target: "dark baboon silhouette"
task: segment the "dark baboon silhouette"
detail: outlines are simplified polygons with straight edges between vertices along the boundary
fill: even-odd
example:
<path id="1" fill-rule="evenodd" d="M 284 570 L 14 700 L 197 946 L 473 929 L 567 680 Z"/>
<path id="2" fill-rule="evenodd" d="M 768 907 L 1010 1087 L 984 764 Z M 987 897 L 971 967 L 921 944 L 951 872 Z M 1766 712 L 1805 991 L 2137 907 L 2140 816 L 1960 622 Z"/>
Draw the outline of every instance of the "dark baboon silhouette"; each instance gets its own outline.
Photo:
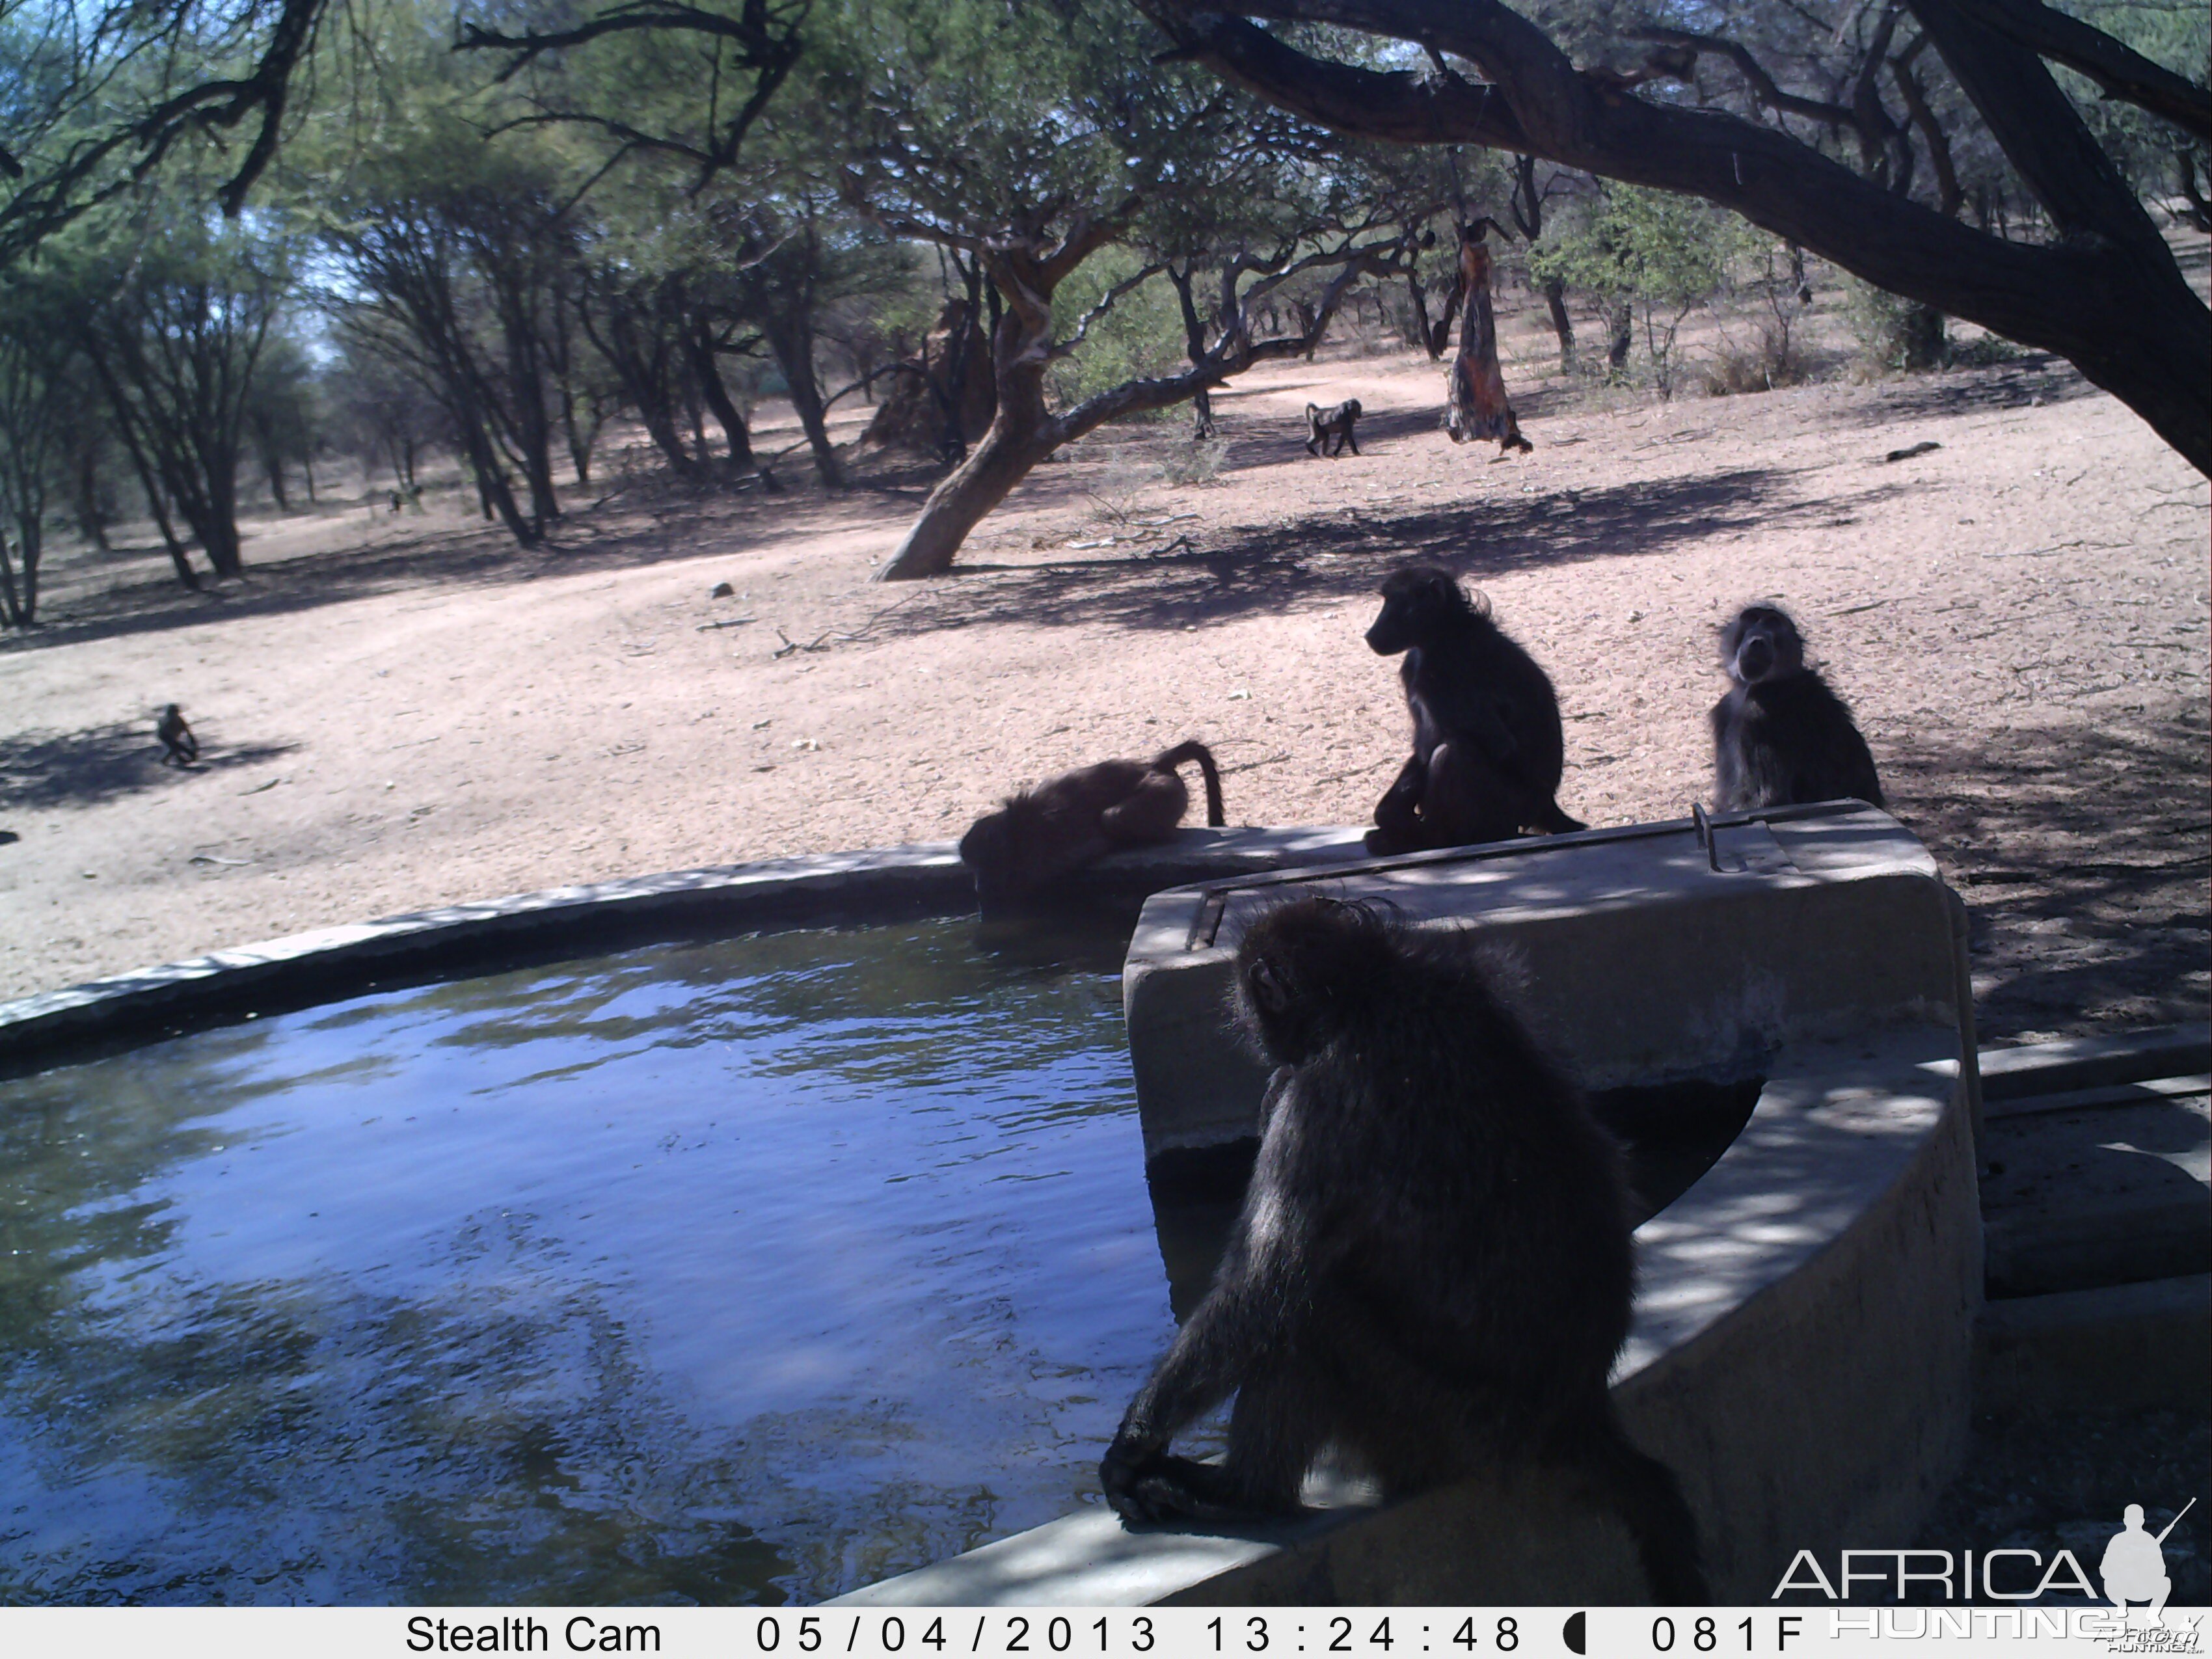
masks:
<path id="1" fill-rule="evenodd" d="M 1871 754 L 1847 707 L 1804 662 L 1804 640 L 1790 617 L 1777 607 L 1753 605 L 1721 629 L 1720 655 L 1733 685 L 1711 712 L 1715 757 L 1715 802 L 1717 811 L 1740 811 L 1850 798 L 1885 806 Z"/>
<path id="2" fill-rule="evenodd" d="M 162 764 L 189 766 L 197 761 L 199 747 L 196 736 L 182 715 L 179 705 L 172 703 L 166 707 L 156 725 L 155 735 L 163 746 Z"/>
<path id="3" fill-rule="evenodd" d="M 1363 412 L 1361 403 L 1353 398 L 1326 410 L 1310 402 L 1305 408 L 1310 433 L 1306 447 L 1310 454 L 1333 456 L 1340 454 L 1347 443 L 1355 455 L 1360 454 L 1353 427 Z"/>
<path id="4" fill-rule="evenodd" d="M 1073 770 L 1008 799 L 1000 810 L 977 818 L 959 843 L 959 855 L 975 875 L 979 898 L 987 905 L 1029 896 L 1056 878 L 1116 848 L 1163 842 L 1173 835 L 1188 805 L 1188 789 L 1175 769 L 1195 760 L 1202 772 L 1210 826 L 1222 826 L 1225 820 L 1218 767 L 1208 748 L 1194 740 L 1164 751 L 1150 761 L 1112 760 Z"/>
<path id="5" fill-rule="evenodd" d="M 1100 1470 L 1108 1499 L 1127 1520 L 1231 1523 L 1297 1510 L 1302 1479 L 1323 1447 L 1334 1446 L 1376 1476 L 1393 1500 L 1503 1466 L 1551 1469 L 1622 1516 L 1658 1600 L 1704 1601 L 1694 1521 L 1670 1471 L 1628 1442 L 1611 1401 L 1607 1376 L 1630 1327 L 1633 1268 L 1627 1191 L 1619 1151 L 1494 989 L 1480 953 L 1461 933 L 1413 930 L 1358 905 L 1309 898 L 1267 912 L 1246 932 L 1236 958 L 1236 998 L 1242 1026 L 1276 1070 L 1269 1085 L 1261 1147 L 1237 1230 L 1210 1291 L 1128 1409 Z M 1218 1465 L 1170 1454 L 1174 1435 L 1234 1392 L 1227 1454 Z"/>
<path id="6" fill-rule="evenodd" d="M 1364 637 L 1378 654 L 1406 653 L 1400 674 L 1413 727 L 1413 752 L 1378 805 L 1365 844 L 1376 855 L 1503 840 L 1529 831 L 1561 833 L 1587 827 L 1560 811 L 1555 799 L 1563 772 L 1564 738 L 1556 695 L 1545 672 L 1492 620 L 1486 599 L 1471 603 L 1451 574 L 1440 568 L 1417 566 L 1396 571 L 1382 583 L 1383 609 Z"/>

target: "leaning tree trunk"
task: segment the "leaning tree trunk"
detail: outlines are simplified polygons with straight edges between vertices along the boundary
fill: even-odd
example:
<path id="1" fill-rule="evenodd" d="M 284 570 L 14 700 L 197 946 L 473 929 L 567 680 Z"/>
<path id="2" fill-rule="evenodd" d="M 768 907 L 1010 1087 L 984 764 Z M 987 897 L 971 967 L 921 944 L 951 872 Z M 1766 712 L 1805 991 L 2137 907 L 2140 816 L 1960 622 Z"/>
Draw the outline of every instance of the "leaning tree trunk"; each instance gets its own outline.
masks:
<path id="1" fill-rule="evenodd" d="M 988 250 L 995 292 L 1005 304 L 994 331 L 993 362 L 998 410 L 989 428 L 967 459 L 933 491 L 915 525 L 876 580 L 901 580 L 938 574 L 950 568 L 965 537 L 1032 468 L 1058 448 L 1119 417 L 1170 407 L 1262 362 L 1310 356 L 1353 283 L 1366 275 L 1386 276 L 1395 270 L 1395 242 L 1347 249 L 1335 257 L 1343 265 L 1316 307 L 1299 302 L 1308 325 L 1300 336 L 1255 342 L 1249 335 L 1249 303 L 1238 301 L 1223 339 L 1182 374 L 1131 378 L 1054 416 L 1045 407 L 1044 384 L 1048 364 L 1077 342 L 1054 346 L 1052 326 L 1052 295 L 1058 284 L 1118 232 L 1119 220 L 1109 217 L 1074 229 L 1048 253 L 1031 247 L 999 246 Z"/>
<path id="2" fill-rule="evenodd" d="M 1483 240 L 1483 225 L 1461 227 L 1459 255 L 1463 310 L 1459 349 L 1449 377 L 1449 401 L 1443 423 L 1455 443 L 1495 438 L 1501 445 L 1501 454 L 1513 449 L 1527 451 L 1534 447 L 1522 435 L 1505 391 L 1498 357 L 1490 287 L 1492 260 Z"/>
<path id="3" fill-rule="evenodd" d="M 1000 320 L 992 346 L 998 406 L 990 427 L 963 462 L 933 489 L 918 518 L 889 562 L 878 572 L 878 580 L 907 580 L 938 574 L 949 568 L 966 537 L 1060 441 L 1062 436 L 1045 405 L 1044 384 L 1051 339 L 1050 293 L 1029 270 L 1022 271 L 1030 280 L 1010 284 L 1018 289 Z"/>

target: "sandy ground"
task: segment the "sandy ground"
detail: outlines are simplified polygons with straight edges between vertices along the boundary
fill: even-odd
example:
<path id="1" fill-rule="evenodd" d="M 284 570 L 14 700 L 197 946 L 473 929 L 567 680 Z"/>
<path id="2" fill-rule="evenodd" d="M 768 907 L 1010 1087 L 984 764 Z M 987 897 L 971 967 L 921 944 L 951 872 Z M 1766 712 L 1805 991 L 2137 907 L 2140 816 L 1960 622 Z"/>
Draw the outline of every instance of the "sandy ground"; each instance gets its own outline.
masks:
<path id="1" fill-rule="evenodd" d="M 356 505 L 255 524 L 249 581 L 189 596 L 153 550 L 52 555 L 46 627 L 0 644 L 0 999 L 273 935 L 516 890 L 770 855 L 952 836 L 1006 790 L 1079 763 L 1202 736 L 1224 759 L 1232 823 L 1364 822 L 1406 740 L 1394 669 L 1360 643 L 1382 574 L 1414 556 L 1462 571 L 1556 678 L 1568 725 L 1565 807 L 1596 825 L 1680 816 L 1709 790 L 1714 626 L 1755 597 L 1788 605 L 1865 729 L 1897 811 L 1928 841 L 1974 908 L 1984 1035 L 2004 1038 L 2204 1017 L 2208 996 L 2207 485 L 2131 414 L 2053 360 L 1668 404 L 1547 375 L 1548 345 L 1526 315 L 1507 321 L 1507 373 L 1535 453 L 1504 464 L 1437 431 L 1443 374 L 1415 354 L 1352 350 L 1249 376 L 1220 400 L 1226 457 L 1210 482 L 1167 481 L 1188 445 L 1179 421 L 1100 433 L 1036 473 L 974 538 L 952 575 L 913 586 L 871 585 L 927 483 L 887 463 L 844 495 L 685 495 L 645 478 L 578 489 L 550 549 L 521 553 L 441 492 L 419 518 Z M 1309 459 L 1298 410 L 1355 395 L 1367 406 L 1360 457 Z M 177 701 L 206 744 L 191 771 L 157 765 L 151 720 Z M 1927 441 L 1941 448 L 1895 464 L 1884 453 Z"/>

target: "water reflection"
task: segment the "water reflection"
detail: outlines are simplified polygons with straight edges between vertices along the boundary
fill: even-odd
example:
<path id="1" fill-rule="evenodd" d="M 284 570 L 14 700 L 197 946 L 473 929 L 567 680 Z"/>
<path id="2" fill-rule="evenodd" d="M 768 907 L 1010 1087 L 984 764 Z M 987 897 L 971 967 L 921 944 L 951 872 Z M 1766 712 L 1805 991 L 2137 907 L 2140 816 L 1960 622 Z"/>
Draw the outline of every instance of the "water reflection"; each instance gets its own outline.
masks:
<path id="1" fill-rule="evenodd" d="M 221 1030 L 0 1086 L 0 1600 L 442 1602 L 814 1600 L 1055 1516 L 1092 1488 L 1097 1452 L 1171 1328 L 1121 1036 L 1116 951 L 1066 968 L 1019 949 L 977 950 L 972 924 L 937 922 L 669 948 L 362 999 Z"/>

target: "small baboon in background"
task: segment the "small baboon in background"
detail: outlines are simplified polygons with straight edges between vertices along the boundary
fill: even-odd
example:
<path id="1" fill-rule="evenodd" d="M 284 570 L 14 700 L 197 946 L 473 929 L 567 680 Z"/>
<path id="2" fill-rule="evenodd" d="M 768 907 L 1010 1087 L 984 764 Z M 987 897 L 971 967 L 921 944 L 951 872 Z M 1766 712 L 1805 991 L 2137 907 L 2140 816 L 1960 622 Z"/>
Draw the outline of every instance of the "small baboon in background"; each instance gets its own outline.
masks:
<path id="1" fill-rule="evenodd" d="M 1310 453 L 1333 457 L 1340 453 L 1347 444 L 1356 456 L 1360 454 L 1353 427 L 1363 412 L 1361 403 L 1354 398 L 1326 410 L 1310 403 L 1305 407 L 1310 434 L 1306 447 Z"/>
<path id="2" fill-rule="evenodd" d="M 1220 827 L 1226 820 L 1215 758 L 1202 743 L 1190 740 L 1146 761 L 1113 760 L 1076 769 L 1009 798 L 1000 811 L 977 818 L 959 843 L 959 855 L 974 874 L 979 898 L 986 906 L 1030 896 L 1058 877 L 1117 848 L 1164 842 L 1172 836 L 1188 805 L 1188 789 L 1175 769 L 1195 760 L 1203 775 L 1209 826 Z"/>
<path id="3" fill-rule="evenodd" d="M 1717 811 L 1741 811 L 1850 798 L 1885 806 L 1871 754 L 1847 707 L 1805 663 L 1804 641 L 1791 618 L 1777 607 L 1753 605 L 1722 629 L 1719 654 L 1733 685 L 1711 712 L 1715 748 L 1715 804 Z"/>
<path id="4" fill-rule="evenodd" d="M 1484 960 L 1463 933 L 1412 929 L 1357 904 L 1310 898 L 1267 911 L 1246 931 L 1235 959 L 1235 999 L 1243 1029 L 1273 1065 L 1260 1150 L 1237 1230 L 1211 1289 L 1127 1413 L 1100 1469 L 1109 1502 L 1127 1521 L 1228 1524 L 1297 1512 L 1303 1479 L 1323 1448 L 1334 1446 L 1372 1474 L 1392 1501 L 1502 1466 L 1551 1468 L 1619 1513 L 1633 1535 L 1655 1596 L 1664 1602 L 1705 1600 L 1693 1518 L 1669 1469 L 1629 1443 L 1612 1404 L 1607 1377 L 1630 1327 L 1632 1277 L 1629 1197 L 1618 1149 L 1492 986 Z M 1225 1460 L 1217 1466 L 1169 1453 L 1175 1435 L 1234 1392 Z"/>
<path id="5" fill-rule="evenodd" d="M 188 767 L 198 760 L 199 747 L 196 736 L 182 715 L 179 705 L 172 703 L 167 706 L 157 721 L 155 735 L 164 747 L 161 763 Z"/>
<path id="6" fill-rule="evenodd" d="M 1554 799 L 1563 775 L 1564 736 L 1556 695 L 1543 669 L 1492 620 L 1486 599 L 1471 602 L 1448 570 L 1418 565 L 1395 572 L 1382 585 L 1383 608 L 1364 637 L 1377 654 L 1405 653 L 1400 677 L 1413 726 L 1413 752 L 1375 811 L 1376 829 L 1366 836 L 1367 849 L 1376 856 L 1512 838 L 1529 830 L 1559 834 L 1587 827 L 1560 811 Z"/>

